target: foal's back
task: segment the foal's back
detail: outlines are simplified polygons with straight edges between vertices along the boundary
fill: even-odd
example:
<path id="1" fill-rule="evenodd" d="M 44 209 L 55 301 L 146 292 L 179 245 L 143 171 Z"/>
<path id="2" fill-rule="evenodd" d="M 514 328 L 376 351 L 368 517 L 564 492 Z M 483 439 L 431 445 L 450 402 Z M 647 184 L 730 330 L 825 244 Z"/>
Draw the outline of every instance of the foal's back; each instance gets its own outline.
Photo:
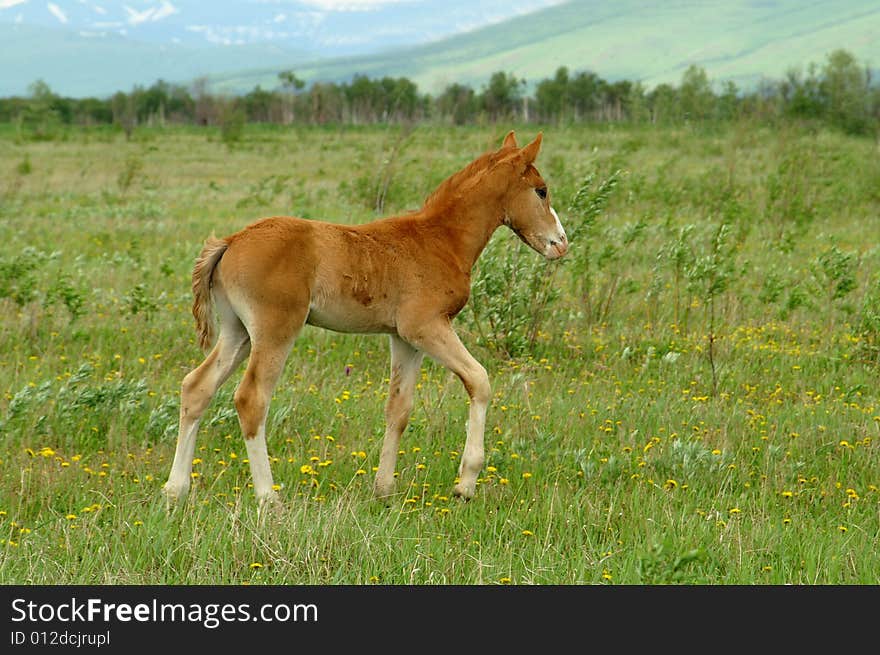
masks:
<path id="1" fill-rule="evenodd" d="M 306 323 L 340 332 L 377 333 L 396 333 L 401 320 L 413 321 L 415 316 L 445 314 L 453 317 L 466 303 L 469 292 L 469 272 L 463 273 L 444 247 L 442 231 L 419 212 L 353 226 L 291 217 L 273 217 L 260 220 L 226 238 L 227 248 L 214 273 L 215 289 L 224 293 L 236 314 L 248 326 L 250 314 L 278 313 L 281 318 L 306 312 Z"/>

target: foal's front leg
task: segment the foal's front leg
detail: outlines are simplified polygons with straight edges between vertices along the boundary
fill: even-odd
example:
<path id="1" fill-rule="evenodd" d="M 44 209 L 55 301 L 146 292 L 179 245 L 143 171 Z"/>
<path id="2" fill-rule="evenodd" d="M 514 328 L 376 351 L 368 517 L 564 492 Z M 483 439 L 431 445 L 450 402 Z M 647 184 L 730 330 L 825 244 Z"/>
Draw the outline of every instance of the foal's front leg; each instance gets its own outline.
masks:
<path id="1" fill-rule="evenodd" d="M 485 369 L 468 351 L 452 328 L 448 318 L 444 318 L 412 330 L 409 336 L 410 342 L 457 375 L 464 385 L 470 399 L 469 415 L 467 427 L 467 437 L 459 468 L 459 480 L 453 489 L 453 493 L 466 499 L 472 498 L 475 492 L 476 481 L 484 463 L 484 436 L 486 417 L 491 391 L 488 375 Z"/>
<path id="2" fill-rule="evenodd" d="M 389 497 L 394 491 L 395 486 L 394 473 L 398 453 L 400 438 L 408 423 L 413 405 L 413 393 L 420 369 L 423 356 L 421 352 L 397 336 L 391 334 L 391 367 L 389 391 L 385 409 L 386 429 L 378 469 L 375 480 L 374 495 L 379 498 Z"/>

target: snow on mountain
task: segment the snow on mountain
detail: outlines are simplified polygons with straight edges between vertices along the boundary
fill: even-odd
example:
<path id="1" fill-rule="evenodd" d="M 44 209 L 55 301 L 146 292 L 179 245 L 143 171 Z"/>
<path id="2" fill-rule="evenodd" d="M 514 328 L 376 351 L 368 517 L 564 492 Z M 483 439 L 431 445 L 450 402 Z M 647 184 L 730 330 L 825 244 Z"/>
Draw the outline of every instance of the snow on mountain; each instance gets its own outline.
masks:
<path id="1" fill-rule="evenodd" d="M 559 4 L 562 0 L 440 0 L 216 0 L 208 3 L 203 0 L 6 0 L 0 0 L 0 22 L 66 29 L 96 38 L 106 35 L 115 35 L 153 44 L 185 44 L 192 47 L 268 44 L 285 49 L 313 52 L 318 58 L 354 55 L 435 40 L 504 20 L 516 15 Z"/>

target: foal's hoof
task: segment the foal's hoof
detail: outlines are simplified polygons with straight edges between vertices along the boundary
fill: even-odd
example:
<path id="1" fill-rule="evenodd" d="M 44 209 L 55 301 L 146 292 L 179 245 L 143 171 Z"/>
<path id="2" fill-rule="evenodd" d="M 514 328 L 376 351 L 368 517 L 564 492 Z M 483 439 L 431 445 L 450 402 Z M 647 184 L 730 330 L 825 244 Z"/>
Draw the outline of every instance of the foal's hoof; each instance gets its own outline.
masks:
<path id="1" fill-rule="evenodd" d="M 274 491 L 262 497 L 258 498 L 258 504 L 257 513 L 258 517 L 263 518 L 269 517 L 278 518 L 283 514 L 284 504 L 278 493 Z"/>
<path id="2" fill-rule="evenodd" d="M 181 501 L 185 499 L 188 494 L 189 489 L 184 487 L 177 486 L 167 482 L 162 488 L 162 494 L 164 498 L 167 510 L 171 510 Z"/>
<path id="3" fill-rule="evenodd" d="M 379 501 L 387 504 L 395 494 L 396 490 L 395 482 L 393 479 L 389 482 L 381 482 L 377 479 L 374 484 L 373 493 L 374 498 Z"/>
<path id="4" fill-rule="evenodd" d="M 466 485 L 459 482 L 454 486 L 453 491 L 453 495 L 467 501 L 471 500 L 475 494 L 475 485 Z"/>

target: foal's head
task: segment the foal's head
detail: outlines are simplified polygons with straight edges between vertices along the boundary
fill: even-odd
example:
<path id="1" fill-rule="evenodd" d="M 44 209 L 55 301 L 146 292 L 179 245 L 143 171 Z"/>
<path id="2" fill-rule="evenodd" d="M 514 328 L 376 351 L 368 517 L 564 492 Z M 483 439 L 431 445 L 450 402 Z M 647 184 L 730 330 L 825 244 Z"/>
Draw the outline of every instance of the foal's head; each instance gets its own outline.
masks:
<path id="1" fill-rule="evenodd" d="M 503 223 L 512 229 L 522 241 L 539 253 L 550 259 L 555 259 L 565 255 L 568 250 L 567 237 L 556 212 L 550 205 L 550 193 L 544 180 L 533 164 L 541 147 L 542 136 L 541 132 L 530 144 L 518 149 L 513 131 L 506 136 L 499 152 L 502 156 L 497 165 L 509 167 L 507 173 L 509 177 L 507 189 L 503 197 L 502 204 L 504 212 Z M 504 154 L 507 149 L 510 154 Z"/>

